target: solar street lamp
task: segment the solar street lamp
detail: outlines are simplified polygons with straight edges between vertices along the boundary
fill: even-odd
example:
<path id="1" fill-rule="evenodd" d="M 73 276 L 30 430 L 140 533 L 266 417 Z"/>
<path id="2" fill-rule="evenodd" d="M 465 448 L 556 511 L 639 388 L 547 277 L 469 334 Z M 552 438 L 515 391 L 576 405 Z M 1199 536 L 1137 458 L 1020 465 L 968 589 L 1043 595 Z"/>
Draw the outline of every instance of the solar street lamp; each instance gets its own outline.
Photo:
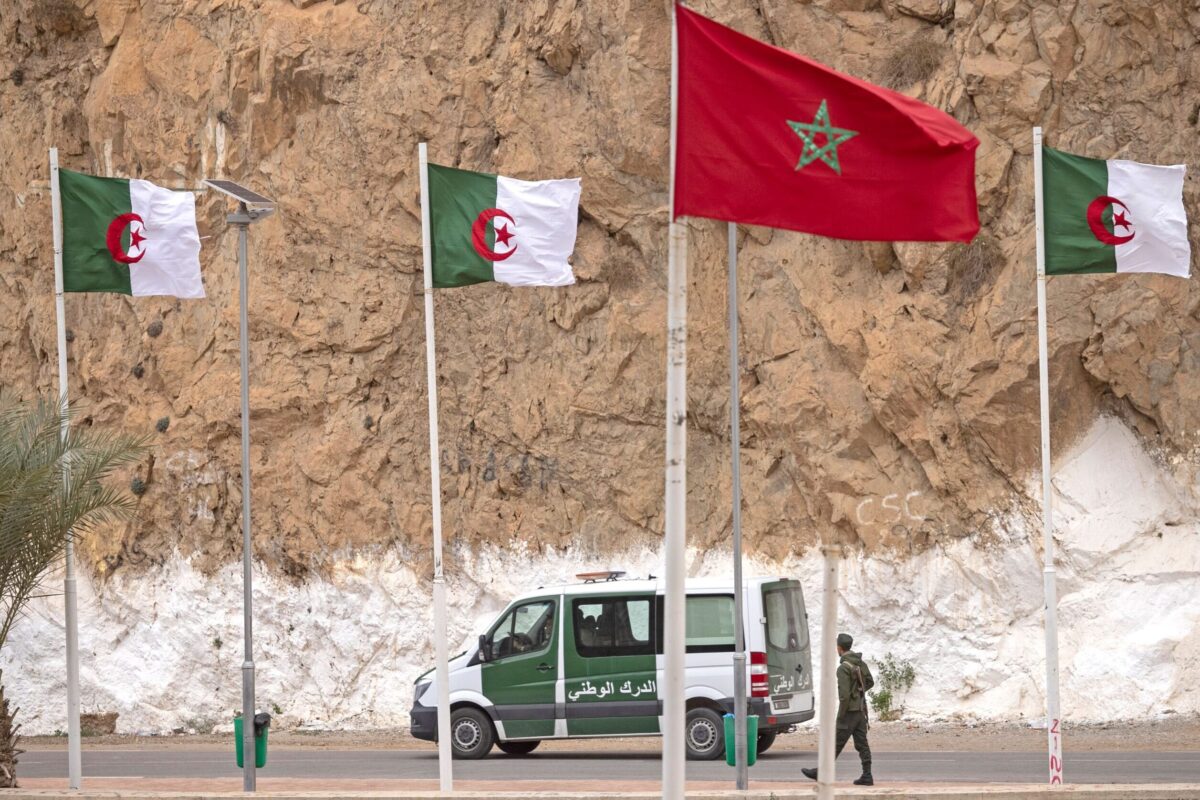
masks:
<path id="1" fill-rule="evenodd" d="M 256 790 L 255 705 L 255 669 L 253 659 L 251 540 L 251 501 L 249 417 L 248 334 L 247 298 L 248 294 L 248 229 L 250 225 L 272 214 L 276 208 L 273 201 L 232 181 L 220 180 L 203 180 L 203 184 L 237 201 L 238 210 L 227 215 L 227 223 L 238 227 L 240 327 L 241 419 L 244 622 L 244 661 L 242 667 L 242 726 L 243 790 L 249 793 Z"/>

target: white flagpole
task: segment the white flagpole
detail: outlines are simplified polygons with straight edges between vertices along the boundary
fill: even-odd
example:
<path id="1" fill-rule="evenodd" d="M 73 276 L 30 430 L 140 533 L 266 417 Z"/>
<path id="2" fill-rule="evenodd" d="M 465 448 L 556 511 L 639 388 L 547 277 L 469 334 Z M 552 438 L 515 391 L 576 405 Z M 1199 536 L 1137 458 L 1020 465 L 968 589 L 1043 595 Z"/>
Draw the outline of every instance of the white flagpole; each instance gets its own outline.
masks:
<path id="1" fill-rule="evenodd" d="M 820 548 L 824 558 L 823 570 L 822 623 L 820 650 L 821 685 L 818 712 L 818 771 L 817 792 L 818 800 L 833 800 L 836 776 L 835 753 L 835 735 L 838 698 L 836 673 L 838 657 L 836 651 L 837 587 L 841 546 L 825 544 Z"/>
<path id="2" fill-rule="evenodd" d="M 748 789 L 747 708 L 746 646 L 744 628 L 743 549 L 740 508 L 741 502 L 740 461 L 740 394 L 738 342 L 737 237 L 737 224 L 730 221 L 727 225 L 728 269 L 728 295 L 730 346 L 730 394 L 732 517 L 735 633 L 735 650 L 733 660 L 734 694 L 735 766 L 735 787 L 740 790 Z"/>
<path id="3" fill-rule="evenodd" d="M 424 307 L 426 344 L 433 541 L 433 585 L 435 664 L 435 675 L 437 687 L 437 732 L 440 790 L 444 792 L 453 791 L 449 687 L 446 596 L 443 576 L 440 471 L 433 294 L 431 262 L 431 242 L 426 142 L 418 145 L 422 230 L 424 285 Z"/>
<path id="4" fill-rule="evenodd" d="M 667 800 L 683 800 L 685 787 L 685 720 L 686 710 L 684 692 L 685 628 L 686 488 L 686 442 L 687 232 L 685 224 L 674 220 L 675 175 L 678 87 L 678 48 L 675 11 L 673 6 L 672 24 L 669 221 L 668 262 L 666 452 L 665 480 L 664 653 L 662 688 L 663 714 L 662 796 Z"/>
<path id="5" fill-rule="evenodd" d="M 64 589 L 67 656 L 67 704 L 69 789 L 80 790 L 82 776 L 80 730 L 80 693 L 77 596 L 72 533 L 68 531 L 65 546 L 65 574 Z M 51 178 L 56 311 L 59 391 L 63 414 L 61 436 L 65 440 L 69 431 L 65 414 L 68 409 L 68 377 L 66 343 L 63 267 L 63 239 L 59 171 L 57 148 L 49 148 Z M 68 479 L 64 468 L 64 483 Z"/>
<path id="6" fill-rule="evenodd" d="M 1042 156 L 1042 131 L 1040 127 L 1033 127 L 1037 277 L 1038 333 L 1042 486 L 1043 490 L 1043 522 L 1046 667 L 1046 695 L 1049 785 L 1061 785 L 1063 781 L 1062 740 L 1060 709 L 1056 587 L 1055 553 L 1051 476 L 1049 388 L 1048 375 L 1043 187 Z"/>

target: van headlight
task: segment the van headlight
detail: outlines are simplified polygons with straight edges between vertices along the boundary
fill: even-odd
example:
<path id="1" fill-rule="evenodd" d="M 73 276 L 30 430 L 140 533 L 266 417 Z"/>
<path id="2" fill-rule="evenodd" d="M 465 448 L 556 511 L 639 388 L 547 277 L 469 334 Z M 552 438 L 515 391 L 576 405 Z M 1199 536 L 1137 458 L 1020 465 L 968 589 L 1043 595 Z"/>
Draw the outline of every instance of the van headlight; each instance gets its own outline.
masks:
<path id="1" fill-rule="evenodd" d="M 423 680 L 416 683 L 414 689 L 414 702 L 420 703 L 420 699 L 432 683 L 430 680 Z"/>

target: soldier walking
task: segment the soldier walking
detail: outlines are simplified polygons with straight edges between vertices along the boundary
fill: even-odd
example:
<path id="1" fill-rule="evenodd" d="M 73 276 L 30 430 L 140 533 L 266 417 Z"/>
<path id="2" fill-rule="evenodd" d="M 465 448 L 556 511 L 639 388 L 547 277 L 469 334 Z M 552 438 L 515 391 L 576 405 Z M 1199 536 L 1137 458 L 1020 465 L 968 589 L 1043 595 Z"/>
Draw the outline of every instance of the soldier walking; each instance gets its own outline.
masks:
<path id="1" fill-rule="evenodd" d="M 862 763 L 862 775 L 852 783 L 856 785 L 873 786 L 872 759 L 867 736 L 869 727 L 867 691 L 875 685 L 869 668 L 859 653 L 851 651 L 853 640 L 849 634 L 840 633 L 836 641 L 840 662 L 836 673 L 837 677 L 839 704 L 837 723 L 835 758 L 840 754 L 851 736 Z M 804 768 L 800 771 L 808 778 L 816 780 L 818 776 L 817 768 Z"/>

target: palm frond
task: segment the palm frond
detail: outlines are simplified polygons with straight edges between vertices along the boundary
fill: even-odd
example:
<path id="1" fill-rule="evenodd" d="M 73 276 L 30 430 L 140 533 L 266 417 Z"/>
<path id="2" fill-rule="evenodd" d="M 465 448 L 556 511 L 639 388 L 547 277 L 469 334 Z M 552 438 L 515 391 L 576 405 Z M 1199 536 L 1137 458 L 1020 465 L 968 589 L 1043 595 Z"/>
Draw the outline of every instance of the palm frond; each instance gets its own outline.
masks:
<path id="1" fill-rule="evenodd" d="M 40 399 L 33 403 L 14 403 L 0 396 L 0 648 L 19 614 L 49 570 L 61 561 L 68 537 L 126 517 L 135 505 L 132 497 L 103 483 L 116 469 L 139 459 L 146 450 L 146 440 L 89 428 L 62 427 L 72 416 L 58 399 Z"/>

